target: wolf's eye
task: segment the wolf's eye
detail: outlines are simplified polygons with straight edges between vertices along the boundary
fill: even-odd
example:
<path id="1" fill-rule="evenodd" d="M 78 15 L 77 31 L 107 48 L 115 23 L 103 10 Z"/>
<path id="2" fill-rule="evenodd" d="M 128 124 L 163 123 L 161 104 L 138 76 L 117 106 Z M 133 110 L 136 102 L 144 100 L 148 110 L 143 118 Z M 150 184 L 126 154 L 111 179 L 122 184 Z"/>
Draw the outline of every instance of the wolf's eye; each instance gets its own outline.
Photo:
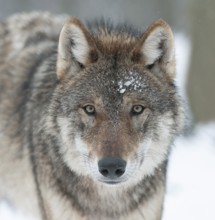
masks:
<path id="1" fill-rule="evenodd" d="M 86 114 L 91 115 L 95 115 L 95 107 L 92 105 L 87 105 L 83 107 L 84 110 Z"/>
<path id="2" fill-rule="evenodd" d="M 131 110 L 132 115 L 137 115 L 141 114 L 144 110 L 144 107 L 141 105 L 134 105 L 132 108 L 132 112 Z"/>

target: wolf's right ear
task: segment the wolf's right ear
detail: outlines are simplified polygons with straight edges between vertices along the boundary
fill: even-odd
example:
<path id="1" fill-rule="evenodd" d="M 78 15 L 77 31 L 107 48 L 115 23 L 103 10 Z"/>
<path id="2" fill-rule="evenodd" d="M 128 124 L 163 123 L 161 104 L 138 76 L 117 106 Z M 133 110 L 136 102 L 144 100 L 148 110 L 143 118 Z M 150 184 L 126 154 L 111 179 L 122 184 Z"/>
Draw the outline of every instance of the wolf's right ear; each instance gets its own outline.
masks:
<path id="1" fill-rule="evenodd" d="M 147 30 L 145 31 L 136 48 L 135 49 L 135 53 L 140 54 L 143 59 L 142 59 L 145 66 L 150 68 L 155 67 L 154 69 L 160 71 L 153 71 L 156 72 L 162 72 L 168 77 L 171 79 L 175 78 L 174 77 L 175 69 L 175 52 L 173 34 L 169 25 L 164 21 L 160 19 L 159 19 L 149 26 Z"/>
<path id="2" fill-rule="evenodd" d="M 57 75 L 59 79 L 63 78 L 65 74 L 69 72 L 76 73 L 86 66 L 91 60 L 92 62 L 92 55 L 95 59 L 96 56 L 95 51 L 93 48 L 93 42 L 89 32 L 88 31 L 85 27 L 78 19 L 74 18 L 69 18 L 65 23 L 60 34 L 59 42 L 58 47 L 57 73 Z"/>

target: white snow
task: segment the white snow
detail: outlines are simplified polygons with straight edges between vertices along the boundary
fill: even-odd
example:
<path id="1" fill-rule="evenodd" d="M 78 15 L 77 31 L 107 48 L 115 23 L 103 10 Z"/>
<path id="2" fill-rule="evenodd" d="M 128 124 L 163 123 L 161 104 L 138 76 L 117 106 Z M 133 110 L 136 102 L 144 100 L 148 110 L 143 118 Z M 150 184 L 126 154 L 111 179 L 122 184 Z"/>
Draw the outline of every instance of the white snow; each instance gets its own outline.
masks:
<path id="1" fill-rule="evenodd" d="M 2 202 L 0 202 L 0 220 L 38 220 L 36 219 L 32 216 L 25 213 L 25 214 L 18 210 L 14 210 L 9 204 L 4 201 Z"/>
<path id="2" fill-rule="evenodd" d="M 141 77 L 140 79 L 139 73 L 135 72 L 131 72 L 130 70 L 129 75 L 126 75 L 123 80 L 122 78 L 118 83 L 118 88 L 119 86 L 118 90 L 121 94 L 125 93 L 125 92 L 128 88 L 129 87 L 131 86 L 133 90 L 141 92 L 145 86 L 146 85 L 142 82 L 141 81 Z"/>
<path id="3" fill-rule="evenodd" d="M 129 86 L 133 83 L 134 79 L 132 79 L 124 83 L 125 86 Z"/>
<path id="4" fill-rule="evenodd" d="M 179 88 L 179 91 L 184 98 L 186 98 L 186 85 L 189 68 L 191 51 L 192 49 L 192 45 L 190 41 L 189 37 L 182 33 L 177 33 L 175 36 L 175 44 L 176 52 L 175 50 L 176 64 L 176 80 L 175 78 L 176 83 Z"/>
<path id="5" fill-rule="evenodd" d="M 168 173 L 168 186 L 164 209 L 164 215 L 163 220 L 215 220 L 215 122 L 207 125 L 198 125 L 195 129 L 193 135 L 185 138 L 181 138 L 176 141 L 175 148 L 171 156 Z"/>
<path id="6" fill-rule="evenodd" d="M 125 93 L 126 89 L 124 88 L 125 89 L 121 89 L 120 92 L 121 94 Z"/>

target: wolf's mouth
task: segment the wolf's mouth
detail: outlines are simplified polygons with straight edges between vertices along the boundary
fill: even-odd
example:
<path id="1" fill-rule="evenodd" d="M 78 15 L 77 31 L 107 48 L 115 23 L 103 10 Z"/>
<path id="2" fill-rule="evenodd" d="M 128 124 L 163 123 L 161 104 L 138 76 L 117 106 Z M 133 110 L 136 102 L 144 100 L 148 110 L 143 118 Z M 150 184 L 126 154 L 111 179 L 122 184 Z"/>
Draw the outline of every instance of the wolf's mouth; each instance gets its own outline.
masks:
<path id="1" fill-rule="evenodd" d="M 120 181 L 116 182 L 114 181 L 104 181 L 106 182 L 102 182 L 104 183 L 112 185 L 115 185 L 120 183 Z"/>
<path id="2" fill-rule="evenodd" d="M 124 182 L 126 181 L 121 181 L 123 180 L 119 181 L 107 180 L 108 181 L 102 180 L 99 181 L 101 182 L 108 185 L 117 185 Z"/>

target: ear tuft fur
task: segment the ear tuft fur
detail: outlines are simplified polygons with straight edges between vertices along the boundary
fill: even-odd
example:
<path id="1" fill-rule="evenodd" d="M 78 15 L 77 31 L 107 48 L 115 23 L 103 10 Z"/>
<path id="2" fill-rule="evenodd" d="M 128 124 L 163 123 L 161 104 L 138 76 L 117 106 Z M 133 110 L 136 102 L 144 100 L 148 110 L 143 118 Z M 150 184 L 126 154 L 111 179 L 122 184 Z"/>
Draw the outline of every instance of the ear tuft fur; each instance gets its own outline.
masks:
<path id="1" fill-rule="evenodd" d="M 74 18 L 69 18 L 65 23 L 60 34 L 58 49 L 58 53 L 57 70 L 58 78 L 60 78 L 69 71 L 74 72 L 78 72 L 78 70 L 86 66 L 90 59 L 90 55 L 92 51 L 92 45 L 90 34 L 85 27 L 78 19 Z"/>
<path id="2" fill-rule="evenodd" d="M 149 26 L 147 30 L 145 32 L 141 40 L 141 44 L 138 47 L 138 49 L 142 55 L 144 60 L 144 64 L 151 67 L 155 65 L 159 65 L 159 69 L 161 69 L 166 73 L 173 77 L 175 70 L 175 52 L 174 45 L 173 34 L 170 27 L 169 26 L 166 22 L 160 19 L 159 19 Z"/>

